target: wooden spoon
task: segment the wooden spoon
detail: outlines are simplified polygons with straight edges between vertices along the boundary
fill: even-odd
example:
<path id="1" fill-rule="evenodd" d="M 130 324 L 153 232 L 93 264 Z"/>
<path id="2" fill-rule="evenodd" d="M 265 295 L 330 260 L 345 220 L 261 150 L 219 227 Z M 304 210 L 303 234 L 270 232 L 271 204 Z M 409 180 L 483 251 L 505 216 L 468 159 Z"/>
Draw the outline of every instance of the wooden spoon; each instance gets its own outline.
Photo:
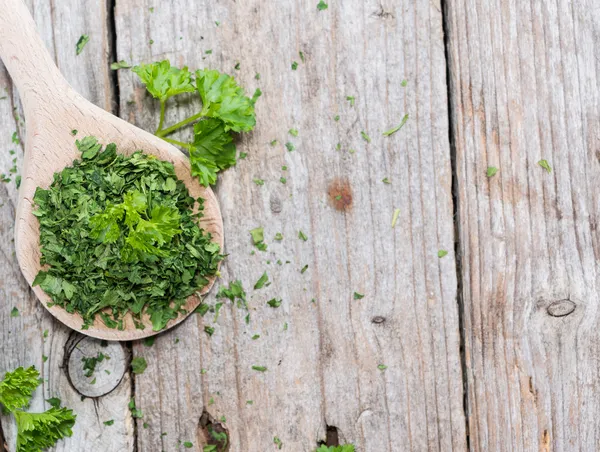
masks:
<path id="1" fill-rule="evenodd" d="M 185 183 L 191 196 L 205 198 L 204 216 L 200 222 L 202 228 L 211 233 L 215 242 L 223 247 L 223 225 L 218 203 L 211 189 L 203 187 L 191 176 L 189 160 L 178 149 L 153 135 L 122 120 L 94 105 L 75 92 L 60 73 L 36 31 L 34 22 L 28 10 L 21 0 L 0 0 L 0 55 L 20 94 L 24 108 L 26 125 L 25 154 L 16 216 L 15 233 L 16 256 L 26 280 L 30 285 L 40 269 L 39 224 L 32 212 L 35 207 L 32 202 L 36 187 L 48 188 L 52 181 L 53 174 L 72 164 L 80 155 L 75 146 L 72 130 L 77 129 L 77 137 L 94 136 L 103 144 L 114 142 L 121 153 L 130 154 L 137 150 L 142 150 L 174 165 L 177 177 Z M 87 335 L 108 340 L 133 340 L 155 335 L 147 315 L 142 319 L 146 329 L 136 329 L 130 315 L 126 316 L 123 331 L 107 328 L 99 318 L 87 330 L 80 330 L 83 322 L 79 314 L 70 314 L 59 306 L 47 307 L 52 299 L 38 285 L 32 289 L 47 310 L 64 324 Z M 200 297 L 190 296 L 184 306 L 189 315 L 200 303 Z M 214 276 L 199 293 L 206 294 L 214 284 Z M 182 315 L 170 322 L 165 329 L 172 327 L 182 321 L 186 316 Z"/>

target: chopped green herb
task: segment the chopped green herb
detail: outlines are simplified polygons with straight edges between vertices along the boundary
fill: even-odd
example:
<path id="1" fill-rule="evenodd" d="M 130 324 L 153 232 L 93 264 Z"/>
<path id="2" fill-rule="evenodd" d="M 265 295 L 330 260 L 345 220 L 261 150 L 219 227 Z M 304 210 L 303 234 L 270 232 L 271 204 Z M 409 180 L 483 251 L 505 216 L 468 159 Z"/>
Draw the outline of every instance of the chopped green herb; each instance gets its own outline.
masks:
<path id="1" fill-rule="evenodd" d="M 20 139 L 18 138 L 18 134 L 16 130 L 14 133 L 13 131 L 12 137 L 11 139 L 13 144 L 19 145 L 20 143 Z M 14 154 L 14 151 L 12 151 L 11 155 Z"/>
<path id="2" fill-rule="evenodd" d="M 439 258 L 441 258 L 445 257 L 448 253 L 448 251 L 444 250 L 439 250 L 437 254 Z"/>
<path id="3" fill-rule="evenodd" d="M 120 61 L 112 63 L 111 64 L 110 66 L 111 70 L 115 70 L 131 68 L 131 65 L 129 64 L 124 60 L 120 60 Z"/>
<path id="4" fill-rule="evenodd" d="M 114 420 L 110 419 L 112 420 L 104 421 L 103 424 L 107 426 L 112 426 L 114 424 Z"/>
<path id="5" fill-rule="evenodd" d="M 371 143 L 371 140 L 369 136 L 366 132 L 362 131 L 360 132 L 362 137 L 367 143 Z"/>
<path id="6" fill-rule="evenodd" d="M 261 77 L 260 73 L 256 73 L 255 75 L 255 79 L 258 80 L 262 79 L 261 78 Z"/>
<path id="7" fill-rule="evenodd" d="M 253 335 L 251 339 L 254 340 L 256 340 L 261 337 L 260 336 L 259 334 L 254 334 L 256 335 Z"/>
<path id="8" fill-rule="evenodd" d="M 274 146 L 278 144 L 278 140 L 275 139 L 271 141 L 270 144 L 272 146 Z"/>
<path id="9" fill-rule="evenodd" d="M 269 279 L 266 270 L 263 274 L 256 283 L 255 282 L 254 289 L 257 290 L 263 288 L 265 285 L 265 283 L 268 287 L 269 283 Z"/>
<path id="10" fill-rule="evenodd" d="M 282 184 L 286 184 L 287 180 L 286 178 L 282 176 L 281 178 L 280 176 L 280 181 Z"/>
<path id="11" fill-rule="evenodd" d="M 32 284 L 40 286 L 52 299 L 54 304 L 82 315 L 85 329 L 91 325 L 97 314 L 109 328 L 120 327 L 124 314 L 131 313 L 137 322 L 143 314 L 149 315 L 154 331 L 162 330 L 170 320 L 177 318 L 187 298 L 207 283 L 208 277 L 215 274 L 220 260 L 219 247 L 197 224 L 198 216 L 192 210 L 196 202 L 189 194 L 185 184 L 177 179 L 173 165 L 138 151 L 129 156 L 118 154 L 115 144 L 109 144 L 104 150 L 94 137 L 75 141 L 83 157 L 55 177 L 49 189 L 37 188 L 34 199 L 38 209 L 34 212 L 40 223 L 41 263 L 50 267 L 39 272 Z M 201 213 L 203 200 L 198 198 Z M 112 310 L 104 312 L 109 305 Z M 170 271 L 163 270 L 166 264 Z"/>
<path id="12" fill-rule="evenodd" d="M 237 62 L 235 66 L 234 67 L 235 70 L 240 70 L 241 66 L 240 67 L 240 62 Z"/>
<path id="13" fill-rule="evenodd" d="M 308 240 L 308 238 L 304 233 L 303 231 L 299 230 L 298 235 L 298 236 L 301 240 L 306 241 Z"/>
<path id="14" fill-rule="evenodd" d="M 380 364 L 377 366 L 379 370 L 383 371 L 387 369 L 387 366 L 383 364 Z"/>
<path id="15" fill-rule="evenodd" d="M 273 439 L 274 444 L 276 445 L 278 450 L 282 449 L 283 442 L 278 438 L 280 437 L 275 436 Z"/>
<path id="16" fill-rule="evenodd" d="M 152 14 L 153 13 L 155 9 L 154 7 L 150 7 L 149 10 Z"/>
<path id="17" fill-rule="evenodd" d="M 357 292 L 354 292 L 353 296 L 354 300 L 358 300 L 364 298 L 364 294 L 361 294 Z"/>
<path id="18" fill-rule="evenodd" d="M 212 49 L 209 49 L 205 51 L 205 54 L 210 55 L 208 54 L 212 54 Z"/>
<path id="19" fill-rule="evenodd" d="M 383 133 L 384 136 L 389 136 L 395 133 L 401 129 L 405 124 L 410 116 L 407 114 L 405 114 L 400 123 L 400 124 L 384 132 Z"/>
<path id="20" fill-rule="evenodd" d="M 19 312 L 18 308 L 14 307 L 13 307 L 10 314 L 12 318 L 17 317 L 18 317 L 20 313 Z"/>
<path id="21" fill-rule="evenodd" d="M 388 177 L 384 177 L 386 178 L 382 179 L 382 182 L 385 184 L 391 184 L 391 182 Z"/>
<path id="22" fill-rule="evenodd" d="M 405 79 L 403 79 L 401 83 L 402 88 L 403 87 L 406 87 L 408 83 L 409 82 Z"/>
<path id="23" fill-rule="evenodd" d="M 283 331 L 287 331 L 288 329 L 288 324 L 289 323 L 285 322 L 283 327 Z"/>
<path id="24" fill-rule="evenodd" d="M 486 175 L 489 179 L 490 178 L 497 174 L 498 170 L 498 168 L 489 166 L 491 167 L 489 167 L 487 168 Z"/>
<path id="25" fill-rule="evenodd" d="M 336 200 L 338 201 L 342 199 L 342 196 L 340 195 L 336 195 L 335 197 L 335 201 Z"/>
<path id="26" fill-rule="evenodd" d="M 44 330 L 43 334 L 43 338 L 47 338 L 49 333 L 49 330 L 47 329 L 45 330 Z"/>
<path id="27" fill-rule="evenodd" d="M 142 410 L 136 408 L 135 402 L 134 398 L 131 398 L 130 403 L 129 401 L 128 408 L 129 408 L 133 418 L 142 418 L 143 416 Z"/>
<path id="28" fill-rule="evenodd" d="M 88 35 L 84 34 L 79 39 L 76 44 L 76 55 L 79 55 L 83 50 L 85 46 L 89 41 L 89 39 L 90 39 Z"/>
<path id="29" fill-rule="evenodd" d="M 143 340 L 143 344 L 147 347 L 149 347 L 153 346 L 156 338 L 155 336 L 150 336 L 152 337 L 148 337 Z"/>
<path id="30" fill-rule="evenodd" d="M 215 24 L 217 27 L 220 26 L 220 22 L 219 21 L 215 21 Z"/>
<path id="31" fill-rule="evenodd" d="M 305 56 L 303 52 L 301 51 L 299 51 L 299 56 L 302 62 L 304 63 L 305 61 Z"/>
<path id="32" fill-rule="evenodd" d="M 351 154 L 354 154 L 356 151 L 353 149 L 349 149 L 349 151 L 347 151 Z"/>
<path id="33" fill-rule="evenodd" d="M 263 366 L 258 366 L 254 365 L 253 367 L 252 365 L 252 369 L 256 371 L 263 372 L 267 371 L 268 370 L 267 367 Z"/>
<path id="34" fill-rule="evenodd" d="M 147 367 L 147 362 L 145 358 L 143 357 L 135 357 L 134 359 L 133 357 L 131 364 L 132 372 L 135 374 L 143 374 Z"/>
<path id="35" fill-rule="evenodd" d="M 336 148 L 337 151 L 340 151 L 341 149 L 341 143 L 337 143 Z"/>
<path id="36" fill-rule="evenodd" d="M 248 405 L 253 405 L 253 400 L 247 400 L 246 403 Z"/>
<path id="37" fill-rule="evenodd" d="M 15 182 L 17 190 L 20 187 L 22 178 L 21 175 L 17 175 L 15 178 Z"/>
<path id="38" fill-rule="evenodd" d="M 295 61 L 293 61 L 291 65 L 291 69 L 295 71 L 298 67 L 298 63 Z"/>
<path id="39" fill-rule="evenodd" d="M 42 359 L 44 363 L 48 361 L 48 356 L 44 355 L 42 355 Z"/>
<path id="40" fill-rule="evenodd" d="M 207 373 L 208 371 L 207 369 L 203 368 L 202 368 L 200 372 L 202 375 Z"/>
<path id="41" fill-rule="evenodd" d="M 552 169 L 550 165 L 547 160 L 543 159 L 538 162 L 538 163 L 541 167 L 545 169 L 548 173 L 551 173 Z"/>
<path id="42" fill-rule="evenodd" d="M 152 39 L 149 40 L 149 45 L 153 45 L 154 44 L 154 40 Z"/>
<path id="43" fill-rule="evenodd" d="M 300 273 L 303 274 L 305 273 L 309 266 L 308 264 L 306 265 L 301 269 Z"/>
<path id="44" fill-rule="evenodd" d="M 239 157 L 239 159 L 245 159 L 247 157 L 247 153 L 243 152 L 240 152 Z"/>
<path id="45" fill-rule="evenodd" d="M 75 129 L 74 128 L 71 132 L 71 133 L 73 136 L 77 135 L 78 131 Z"/>
<path id="46" fill-rule="evenodd" d="M 95 376 L 92 381 L 91 380 L 90 385 L 95 385 L 97 381 L 97 379 Z"/>
<path id="47" fill-rule="evenodd" d="M 276 299 L 274 298 L 268 301 L 267 302 L 268 305 L 273 308 L 277 308 L 281 306 L 282 300 L 280 299 Z"/>
<path id="48" fill-rule="evenodd" d="M 265 185 L 264 184 L 264 180 L 263 179 L 255 178 L 254 177 L 253 181 L 256 185 L 261 186 Z"/>
<path id="49" fill-rule="evenodd" d="M 289 130 L 289 134 L 295 137 L 297 137 L 299 134 L 298 130 L 294 128 L 292 128 Z"/>
<path id="50" fill-rule="evenodd" d="M 247 308 L 246 293 L 244 289 L 240 280 L 235 281 L 230 283 L 228 288 L 221 286 L 215 298 L 225 298 L 229 299 L 233 303 L 237 298 L 237 303 L 238 307 L 243 308 Z"/>
<path id="51" fill-rule="evenodd" d="M 193 447 L 193 443 L 188 441 L 187 441 L 183 443 L 184 447 L 187 448 L 191 448 Z"/>
<path id="52" fill-rule="evenodd" d="M 328 8 L 328 4 L 323 1 L 325 0 L 320 0 L 317 6 L 317 9 L 320 11 L 326 10 Z"/>
<path id="53" fill-rule="evenodd" d="M 287 142 L 285 145 L 286 149 L 291 152 L 295 150 L 296 148 L 294 144 L 290 142 Z"/>
<path id="54" fill-rule="evenodd" d="M 215 330 L 214 327 L 206 326 L 204 328 L 205 334 L 206 332 L 208 336 L 212 336 L 213 335 Z"/>
<path id="55" fill-rule="evenodd" d="M 334 121 L 338 122 L 340 119 L 340 115 L 335 115 L 334 117 Z"/>
<path id="56" fill-rule="evenodd" d="M 348 96 L 347 95 L 346 100 L 349 101 L 351 107 L 353 107 L 355 104 L 355 97 L 353 96 Z"/>
<path id="57" fill-rule="evenodd" d="M 395 228 L 395 226 L 399 217 L 400 212 L 400 208 L 396 208 L 393 214 L 391 227 L 394 228 Z"/>
<path id="58" fill-rule="evenodd" d="M 280 168 L 284 171 L 287 171 L 288 167 L 284 165 L 285 166 L 283 166 Z"/>

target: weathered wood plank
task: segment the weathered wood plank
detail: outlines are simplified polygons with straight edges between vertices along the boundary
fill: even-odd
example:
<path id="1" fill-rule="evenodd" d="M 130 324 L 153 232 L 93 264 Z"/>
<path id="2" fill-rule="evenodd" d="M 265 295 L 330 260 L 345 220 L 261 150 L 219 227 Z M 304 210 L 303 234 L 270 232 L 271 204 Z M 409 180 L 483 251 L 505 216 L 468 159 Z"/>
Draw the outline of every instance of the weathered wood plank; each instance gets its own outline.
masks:
<path id="1" fill-rule="evenodd" d="M 478 451 L 593 450 L 600 449 L 599 392 L 599 249 L 598 242 L 600 159 L 598 114 L 600 110 L 598 40 L 600 33 L 600 10 L 594 1 L 571 2 L 564 0 L 544 2 L 449 0 L 447 4 L 452 103 L 459 201 L 459 227 L 461 244 L 469 420 L 471 448 Z M 498 175 L 486 179 L 487 166 L 499 167 Z M 553 169 L 550 175 L 537 163 L 545 158 Z"/>
<path id="2" fill-rule="evenodd" d="M 453 227 L 443 39 L 440 2 L 379 2 L 374 0 L 331 2 L 328 10 L 318 12 L 316 0 L 293 2 L 240 2 L 127 0 L 116 2 L 117 58 L 137 63 L 169 58 L 173 63 L 193 68 L 210 67 L 235 74 L 250 91 L 259 85 L 264 93 L 258 105 L 258 128 L 238 145 L 249 157 L 222 175 L 217 189 L 225 224 L 227 260 L 222 269 L 224 282 L 241 278 L 249 292 L 252 321 L 246 326 L 243 311 L 224 306 L 212 339 L 203 334 L 203 318 L 192 319 L 159 337 L 152 348 L 134 344 L 134 354 L 147 357 L 149 368 L 135 380 L 136 402 L 146 416 L 137 423 L 139 450 L 178 450 L 178 441 L 192 441 L 196 451 L 204 444 L 197 425 L 204 408 L 216 419 L 225 416 L 233 451 L 272 450 L 274 435 L 282 440 L 285 450 L 311 451 L 325 435 L 325 424 L 337 427 L 342 441 L 354 442 L 360 450 L 465 450 L 465 439 L 453 240 Z M 149 130 L 157 127 L 158 109 L 130 71 L 119 71 L 121 117 Z M 263 224 L 270 249 L 252 256 L 249 230 Z M 406 112 L 411 116 L 405 127 L 391 138 L 382 137 L 382 131 L 398 123 Z M 265 269 L 274 284 L 259 291 L 249 290 Z M 194 108 L 182 102 L 167 122 L 185 118 Z M 264 306 L 272 296 L 284 299 L 279 310 Z M 402 210 L 395 230 L 390 227 L 394 208 Z M 251 365 L 268 366 L 266 373 L 253 372 Z M 300 130 L 298 139 L 286 134 L 292 126 Z M 370 145 L 360 138 L 360 130 L 371 134 Z M 292 141 L 298 149 L 289 153 L 282 145 Z M 299 229 L 309 236 L 307 243 L 297 239 Z M 272 239 L 277 231 L 286 236 L 280 244 Z M 442 260 L 436 256 L 439 248 L 450 251 Z M 265 186 L 253 185 L 252 178 L 264 178 Z M 353 300 L 354 291 L 366 294 L 362 300 Z M 300 63 L 296 72 L 290 69 L 292 61 Z M 353 108 L 345 96 L 356 96 Z M 277 258 L 290 264 L 276 265 Z M 392 185 L 381 182 L 389 176 Z"/>
<path id="3" fill-rule="evenodd" d="M 133 426 L 127 405 L 131 394 L 130 378 L 127 371 L 114 391 L 102 397 L 82 399 L 76 388 L 82 385 L 67 375 L 68 354 L 83 337 L 56 322 L 39 303 L 22 276 L 14 252 L 14 222 L 17 194 L 13 174 L 12 182 L 0 183 L 0 315 L 0 373 L 22 366 L 35 365 L 40 371 L 44 381 L 36 393 L 31 406 L 31 410 L 42 411 L 50 406 L 43 400 L 57 396 L 78 415 L 73 437 L 59 443 L 55 450 L 66 451 L 133 450 Z M 107 4 L 103 1 L 64 1 L 51 3 L 37 0 L 28 3 L 43 38 L 62 72 L 79 92 L 102 107 L 110 110 L 114 97 L 108 66 L 109 41 L 108 37 Z M 13 164 L 12 159 L 16 157 L 19 170 L 23 151 L 22 145 L 12 142 L 12 135 L 16 130 L 19 139 L 25 136 L 22 115 L 18 97 L 4 69 L 0 68 L 0 140 L 0 173 L 8 173 Z M 13 452 L 16 432 L 10 416 L 1 416 L 1 426 L 9 447 Z M 91 40 L 79 56 L 75 56 L 75 44 L 81 34 L 88 34 Z M 82 362 L 76 362 L 71 369 L 76 374 L 82 372 Z M 117 368 L 119 356 L 114 356 L 109 368 Z M 126 350 L 119 360 L 127 366 L 128 354 Z M 10 316 L 14 306 L 20 311 L 17 317 Z M 111 419 L 116 422 L 109 427 L 102 423 Z M 16 150 L 15 156 L 10 154 L 8 150 Z M 45 329 L 49 334 L 44 338 Z"/>

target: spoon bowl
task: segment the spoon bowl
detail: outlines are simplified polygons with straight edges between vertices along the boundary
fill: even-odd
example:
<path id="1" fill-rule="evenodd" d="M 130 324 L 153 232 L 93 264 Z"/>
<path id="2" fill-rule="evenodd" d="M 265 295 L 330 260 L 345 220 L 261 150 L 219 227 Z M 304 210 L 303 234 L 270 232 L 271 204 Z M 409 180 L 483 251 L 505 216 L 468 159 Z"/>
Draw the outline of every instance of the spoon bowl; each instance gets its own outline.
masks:
<path id="1" fill-rule="evenodd" d="M 18 200 L 15 229 L 16 256 L 24 276 L 30 286 L 41 268 L 39 222 L 33 214 L 35 207 L 33 199 L 37 187 L 48 188 L 52 182 L 54 173 L 60 172 L 82 156 L 75 146 L 76 137 L 95 136 L 101 144 L 116 143 L 117 152 L 127 155 L 139 150 L 173 164 L 177 177 L 187 186 L 190 196 L 204 198 L 204 215 L 200 221 L 200 227 L 211 234 L 213 241 L 223 247 L 223 224 L 217 199 L 210 188 L 201 186 L 191 175 L 189 159 L 174 146 L 151 134 L 122 120 L 89 102 L 73 90 L 59 72 L 38 35 L 32 17 L 21 0 L 0 0 L 4 12 L 0 17 L 0 55 L 15 83 L 23 102 L 27 127 L 21 185 Z M 37 285 L 32 289 L 44 307 L 56 318 L 69 327 L 89 336 L 109 340 L 135 340 L 156 334 L 147 315 L 142 316 L 141 322 L 146 328 L 137 329 L 130 314 L 124 316 L 124 330 L 108 328 L 98 316 L 89 329 L 81 330 L 84 321 L 78 313 L 68 313 L 63 307 L 46 305 L 53 300 Z M 170 321 L 163 331 L 183 321 L 201 302 L 200 296 L 189 296 L 183 307 L 188 313 Z M 207 294 L 217 277 L 210 277 L 207 285 L 198 291 L 200 295 Z M 46 74 L 43 78 L 30 74 Z"/>

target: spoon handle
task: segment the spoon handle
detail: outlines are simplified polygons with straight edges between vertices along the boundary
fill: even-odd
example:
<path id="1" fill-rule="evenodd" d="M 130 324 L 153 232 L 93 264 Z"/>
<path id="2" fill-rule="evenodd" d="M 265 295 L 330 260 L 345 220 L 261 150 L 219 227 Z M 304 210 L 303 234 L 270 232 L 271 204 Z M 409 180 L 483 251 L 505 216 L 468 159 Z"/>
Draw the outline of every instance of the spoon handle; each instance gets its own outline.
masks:
<path id="1" fill-rule="evenodd" d="M 56 105 L 61 97 L 60 93 L 70 89 L 68 84 L 57 67 L 37 31 L 35 23 L 28 9 L 22 0 L 0 0 L 0 56 L 20 94 L 23 103 L 26 116 L 30 114 L 34 108 L 52 105 Z"/>

